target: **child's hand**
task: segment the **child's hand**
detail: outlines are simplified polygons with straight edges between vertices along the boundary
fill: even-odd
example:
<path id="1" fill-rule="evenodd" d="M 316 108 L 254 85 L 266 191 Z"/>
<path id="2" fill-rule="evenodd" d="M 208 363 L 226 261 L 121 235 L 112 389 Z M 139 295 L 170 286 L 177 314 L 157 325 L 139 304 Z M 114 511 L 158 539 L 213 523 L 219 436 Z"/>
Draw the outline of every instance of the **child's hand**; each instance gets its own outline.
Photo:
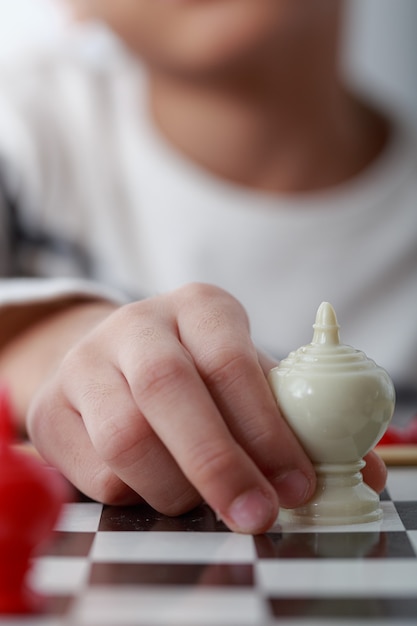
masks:
<path id="1" fill-rule="evenodd" d="M 250 337 L 247 318 L 243 309 L 231 296 L 214 287 L 192 285 L 166 295 L 124 306 L 113 313 L 70 350 L 52 379 L 37 395 L 28 416 L 28 429 L 33 442 L 45 459 L 55 465 L 81 490 L 92 498 L 112 503 L 136 502 L 139 495 L 162 513 L 179 514 L 196 505 L 203 497 L 233 530 L 262 532 L 272 524 L 277 514 L 279 500 L 285 506 L 300 504 L 312 495 L 315 480 L 312 466 L 278 411 Z"/>
<path id="2" fill-rule="evenodd" d="M 63 472 L 78 488 L 94 499 L 111 503 L 134 503 L 143 498 L 159 511 L 170 515 L 179 514 L 206 500 L 231 529 L 253 533 L 265 531 L 275 521 L 279 503 L 288 507 L 300 505 L 314 493 L 315 479 L 313 467 L 278 411 L 265 377 L 272 364 L 259 357 L 251 341 L 245 311 L 231 296 L 212 286 L 190 285 L 170 294 L 128 305 L 113 312 L 68 353 L 53 378 L 38 394 L 28 416 L 29 433 L 40 453 Z"/>

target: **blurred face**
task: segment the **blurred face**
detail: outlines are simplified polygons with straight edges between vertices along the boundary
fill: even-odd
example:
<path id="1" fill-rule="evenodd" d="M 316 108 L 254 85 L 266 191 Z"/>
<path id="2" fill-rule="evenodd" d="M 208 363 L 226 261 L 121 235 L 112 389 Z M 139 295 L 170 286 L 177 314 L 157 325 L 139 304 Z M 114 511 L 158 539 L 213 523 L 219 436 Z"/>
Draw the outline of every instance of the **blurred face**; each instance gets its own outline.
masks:
<path id="1" fill-rule="evenodd" d="M 80 19 L 99 19 L 107 23 L 129 47 L 152 67 L 175 73 L 202 74 L 245 63 L 248 59 L 259 58 L 270 59 L 291 49 L 291 42 L 298 41 L 328 14 L 334 12 L 339 0 L 66 0 L 74 6 Z"/>

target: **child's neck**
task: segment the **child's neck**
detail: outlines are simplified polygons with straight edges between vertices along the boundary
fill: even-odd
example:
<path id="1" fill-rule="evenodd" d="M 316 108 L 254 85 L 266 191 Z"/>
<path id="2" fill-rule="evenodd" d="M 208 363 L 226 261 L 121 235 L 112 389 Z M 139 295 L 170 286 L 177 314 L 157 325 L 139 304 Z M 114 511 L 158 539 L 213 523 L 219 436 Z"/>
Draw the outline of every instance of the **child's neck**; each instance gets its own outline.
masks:
<path id="1" fill-rule="evenodd" d="M 183 83 L 171 80 L 165 76 L 154 77 L 150 81 L 152 114 L 159 129 L 174 146 L 198 164 L 218 176 L 249 187 L 285 193 L 307 192 L 330 187 L 344 182 L 357 174 L 373 161 L 383 148 L 387 137 L 386 125 L 378 115 L 352 97 L 336 82 L 321 90 L 313 83 L 302 88 L 301 83 L 297 83 L 297 90 L 284 88 L 266 90 L 260 85 L 209 86 L 191 82 Z"/>

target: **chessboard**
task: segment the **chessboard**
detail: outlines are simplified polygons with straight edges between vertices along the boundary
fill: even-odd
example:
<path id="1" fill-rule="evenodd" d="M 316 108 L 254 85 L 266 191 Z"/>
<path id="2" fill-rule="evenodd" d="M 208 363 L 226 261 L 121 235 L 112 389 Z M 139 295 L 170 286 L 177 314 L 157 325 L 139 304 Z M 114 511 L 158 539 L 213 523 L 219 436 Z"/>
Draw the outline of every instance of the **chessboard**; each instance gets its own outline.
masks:
<path id="1" fill-rule="evenodd" d="M 0 624 L 10 626 L 128 626 L 153 625 L 234 626 L 337 625 L 416 624 L 417 610 L 417 468 L 390 468 L 386 490 L 381 497 L 383 513 L 382 521 L 350 526 L 302 526 L 278 520 L 272 530 L 265 535 L 251 536 L 229 532 L 205 504 L 181 517 L 169 518 L 159 514 L 146 505 L 134 507 L 109 507 L 88 500 L 66 504 L 48 548 L 34 559 L 30 576 L 30 584 L 46 598 L 45 610 L 39 615 L 0 618 Z"/>

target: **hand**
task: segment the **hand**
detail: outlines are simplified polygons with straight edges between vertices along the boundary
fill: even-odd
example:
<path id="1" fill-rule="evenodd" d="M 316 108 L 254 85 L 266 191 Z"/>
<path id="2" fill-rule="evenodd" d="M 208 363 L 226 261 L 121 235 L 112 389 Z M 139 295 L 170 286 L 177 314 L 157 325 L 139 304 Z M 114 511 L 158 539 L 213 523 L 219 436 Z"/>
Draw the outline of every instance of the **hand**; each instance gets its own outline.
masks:
<path id="1" fill-rule="evenodd" d="M 378 493 L 382 492 L 385 486 L 387 477 L 387 470 L 384 462 L 375 451 L 371 451 L 363 458 L 366 464 L 362 471 L 364 481 L 368 484 Z"/>
<path id="2" fill-rule="evenodd" d="M 114 504 L 138 502 L 142 498 L 162 513 L 174 515 L 187 511 L 205 499 L 232 530 L 257 533 L 267 530 L 276 519 L 279 503 L 287 507 L 299 506 L 314 493 L 315 479 L 313 467 L 279 412 L 265 377 L 272 363 L 257 353 L 251 341 L 246 314 L 238 302 L 223 291 L 206 285 L 190 285 L 172 293 L 125 306 L 111 313 L 68 352 L 50 381 L 41 388 L 29 411 L 28 428 L 31 438 L 45 459 L 57 467 L 82 491 L 94 499 Z"/>
<path id="3" fill-rule="evenodd" d="M 50 381 L 41 388 L 31 406 L 28 417 L 28 431 L 35 445 L 46 460 L 56 466 L 81 490 L 92 498 L 109 503 L 132 503 L 143 498 L 159 511 L 171 515 L 179 514 L 206 500 L 232 529 L 249 532 L 263 532 L 274 522 L 278 509 L 278 497 L 283 505 L 294 506 L 308 499 L 314 490 L 315 478 L 312 466 L 278 411 L 250 337 L 247 317 L 241 306 L 225 292 L 209 286 L 191 285 L 172 293 L 122 307 L 109 315 L 68 352 Z"/>

